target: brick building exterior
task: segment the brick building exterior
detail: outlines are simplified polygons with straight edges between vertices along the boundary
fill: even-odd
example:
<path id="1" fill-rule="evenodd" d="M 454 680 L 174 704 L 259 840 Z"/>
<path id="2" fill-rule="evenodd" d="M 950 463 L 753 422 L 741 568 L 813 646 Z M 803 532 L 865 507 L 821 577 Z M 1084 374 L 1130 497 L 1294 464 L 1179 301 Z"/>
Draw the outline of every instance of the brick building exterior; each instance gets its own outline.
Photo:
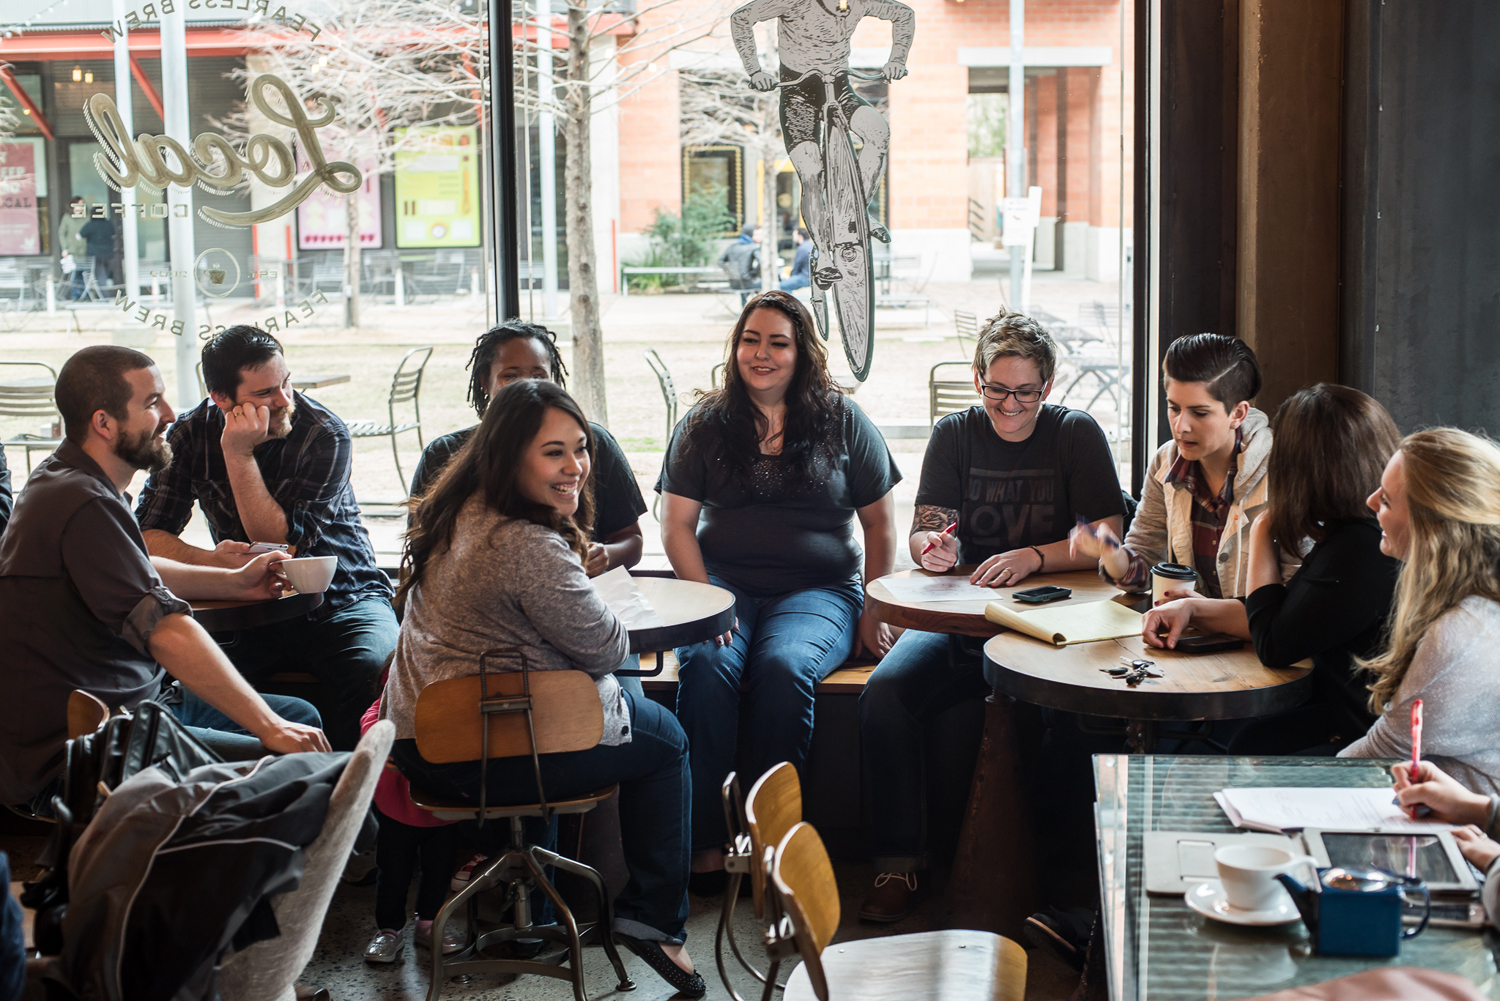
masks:
<path id="1" fill-rule="evenodd" d="M 1043 187 L 1042 224 L 1037 241 L 1037 265 L 1111 281 L 1118 275 L 1122 224 L 1126 249 L 1130 246 L 1134 0 L 1030 0 L 1025 11 L 1027 183 Z M 971 217 L 992 218 L 993 198 L 973 189 L 968 153 L 967 94 L 1006 90 L 1011 10 L 1006 0 L 909 0 L 918 20 L 906 78 L 890 86 L 889 224 L 898 254 L 919 254 L 937 281 L 969 278 L 969 244 L 980 234 Z M 671 65 L 682 63 L 682 52 L 665 57 L 646 49 L 633 57 L 660 62 L 660 74 L 620 104 L 617 114 L 619 198 L 617 256 L 642 249 L 641 231 L 652 221 L 656 209 L 680 210 L 684 157 L 679 139 L 679 80 Z M 855 32 L 853 64 L 873 69 L 883 64 L 890 45 L 890 24 L 867 17 Z M 758 215 L 757 163 L 746 158 L 743 209 L 752 219 Z M 696 62 L 742 73 L 725 32 L 715 53 Z M 672 5 L 653 13 L 662 19 L 673 17 Z M 696 5 L 714 0 L 681 0 Z"/>

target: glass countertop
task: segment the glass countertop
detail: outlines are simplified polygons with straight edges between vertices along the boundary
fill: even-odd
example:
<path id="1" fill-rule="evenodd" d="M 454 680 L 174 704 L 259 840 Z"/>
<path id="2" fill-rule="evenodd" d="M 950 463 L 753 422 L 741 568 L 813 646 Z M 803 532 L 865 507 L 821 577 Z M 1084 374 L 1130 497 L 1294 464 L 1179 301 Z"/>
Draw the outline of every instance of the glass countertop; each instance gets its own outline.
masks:
<path id="1" fill-rule="evenodd" d="M 1209 1001 L 1252 997 L 1295 986 L 1316 983 L 1380 965 L 1408 965 L 1462 974 L 1490 997 L 1500 1001 L 1500 987 L 1493 947 L 1500 944 L 1493 931 L 1433 927 L 1403 944 L 1400 956 L 1388 960 L 1312 956 L 1305 927 L 1299 922 L 1272 928 L 1243 928 L 1210 920 L 1189 909 L 1181 896 L 1147 896 L 1144 886 L 1142 841 L 1147 830 L 1234 831 L 1211 794 L 1225 787 L 1377 787 L 1389 784 L 1384 762 L 1361 759 L 1099 755 L 1094 758 L 1097 791 L 1096 820 L 1110 996 L 1115 1001 Z"/>

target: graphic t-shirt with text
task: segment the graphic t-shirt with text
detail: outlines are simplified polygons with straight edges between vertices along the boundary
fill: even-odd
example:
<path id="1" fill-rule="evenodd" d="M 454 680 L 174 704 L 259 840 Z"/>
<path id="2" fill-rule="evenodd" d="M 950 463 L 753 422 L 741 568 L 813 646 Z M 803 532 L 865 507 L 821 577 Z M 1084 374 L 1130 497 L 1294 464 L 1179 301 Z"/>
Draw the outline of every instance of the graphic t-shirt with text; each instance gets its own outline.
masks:
<path id="1" fill-rule="evenodd" d="M 1086 412 L 1043 403 L 1031 436 L 1018 443 L 1000 439 L 982 405 L 945 417 L 935 425 L 924 460 L 916 504 L 957 510 L 961 564 L 977 564 L 995 554 L 1034 545 L 1039 546 L 1065 539 L 1079 516 L 1091 521 L 1125 512 L 1118 477 L 1104 432 Z"/>

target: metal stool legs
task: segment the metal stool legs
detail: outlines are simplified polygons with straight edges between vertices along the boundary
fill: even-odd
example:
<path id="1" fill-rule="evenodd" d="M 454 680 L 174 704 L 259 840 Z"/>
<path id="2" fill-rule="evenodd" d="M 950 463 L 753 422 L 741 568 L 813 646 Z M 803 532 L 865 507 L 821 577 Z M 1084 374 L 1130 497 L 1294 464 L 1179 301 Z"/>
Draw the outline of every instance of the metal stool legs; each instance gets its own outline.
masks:
<path id="1" fill-rule="evenodd" d="M 449 897 L 433 921 L 432 976 L 427 1000 L 438 1001 L 447 977 L 477 973 L 508 973 L 542 975 L 571 982 L 575 1001 L 587 1001 L 584 987 L 581 937 L 574 917 L 542 868 L 550 864 L 589 879 L 600 896 L 600 939 L 619 979 L 616 990 L 629 991 L 635 988 L 618 954 L 612 935 L 612 907 L 601 875 L 587 865 L 524 842 L 520 817 L 511 817 L 512 846 L 473 873 L 468 886 Z M 548 961 L 487 958 L 482 953 L 488 945 L 520 939 L 542 939 L 566 945 L 567 968 Z M 514 910 L 513 923 L 479 933 L 477 919 L 477 895 L 501 884 L 509 884 Z M 464 908 L 470 933 L 470 946 L 453 957 L 444 957 L 441 946 L 443 931 L 460 908 Z M 559 917 L 558 924 L 532 925 L 528 885 L 535 884 L 551 901 Z"/>

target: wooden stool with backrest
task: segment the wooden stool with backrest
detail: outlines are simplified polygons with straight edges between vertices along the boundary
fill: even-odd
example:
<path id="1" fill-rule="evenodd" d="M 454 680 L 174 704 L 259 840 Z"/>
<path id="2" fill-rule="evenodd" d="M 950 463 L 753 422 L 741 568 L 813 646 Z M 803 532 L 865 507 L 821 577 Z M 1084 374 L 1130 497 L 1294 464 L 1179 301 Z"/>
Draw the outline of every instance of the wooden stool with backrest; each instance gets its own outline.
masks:
<path id="1" fill-rule="evenodd" d="M 734 936 L 733 913 L 744 874 L 751 875 L 754 915 L 759 922 L 766 916 L 766 884 L 770 852 L 790 828 L 801 820 L 802 808 L 800 782 L 795 767 L 786 761 L 770 769 L 755 782 L 748 797 L 741 801 L 736 773 L 730 772 L 721 788 L 726 824 L 732 838 L 726 850 L 725 867 L 730 874 L 716 934 L 715 957 L 720 977 L 732 999 L 740 999 L 725 970 L 723 948 L 726 937 L 733 955 L 743 968 L 764 985 L 768 982 L 767 976 L 745 959 Z"/>
<path id="2" fill-rule="evenodd" d="M 617 991 L 635 988 L 616 950 L 612 930 L 612 903 L 601 875 L 593 868 L 527 842 L 521 820 L 530 816 L 548 822 L 553 815 L 587 813 L 617 790 L 615 784 L 578 797 L 549 801 L 542 784 L 539 756 L 547 754 L 586 750 L 597 745 L 603 733 L 603 713 L 594 679 L 577 670 L 531 670 L 522 649 L 501 647 L 481 654 L 479 675 L 432 683 L 420 692 L 415 714 L 416 748 L 430 764 L 480 761 L 479 804 L 442 799 L 411 785 L 411 803 L 443 820 L 510 820 L 510 847 L 475 870 L 467 886 L 449 897 L 433 921 L 432 942 L 441 943 L 446 924 L 461 908 L 466 909 L 470 947 L 449 959 L 440 947 L 431 949 L 433 966 L 428 1001 L 436 1001 L 448 977 L 478 973 L 536 974 L 571 981 L 576 1001 L 586 1001 L 579 925 L 543 870 L 548 864 L 586 878 L 598 891 L 600 939 L 618 977 Z M 535 803 L 495 807 L 486 803 L 487 764 L 490 758 L 531 756 L 538 794 Z M 491 958 L 482 955 L 486 946 L 520 939 L 541 939 L 566 945 L 568 968 L 547 961 Z M 476 895 L 503 884 L 514 909 L 512 923 L 478 933 Z M 532 924 L 528 891 L 534 885 L 552 902 L 559 919 L 549 926 Z M 495 671 L 489 662 L 504 659 L 520 665 L 518 670 Z"/>
<path id="3" fill-rule="evenodd" d="M 802 821 L 791 828 L 776 847 L 771 866 L 768 899 L 772 921 L 767 941 L 773 979 L 781 959 L 799 953 L 802 961 L 788 979 L 783 1001 L 846 1001 L 906 1001 L 918 997 L 935 1001 L 1021 1001 L 1025 992 L 1027 957 L 1020 945 L 992 933 L 973 930 L 947 930 L 842 942 L 835 948 L 828 948 L 840 922 L 839 896 L 832 867 L 820 837 L 812 826 Z"/>

